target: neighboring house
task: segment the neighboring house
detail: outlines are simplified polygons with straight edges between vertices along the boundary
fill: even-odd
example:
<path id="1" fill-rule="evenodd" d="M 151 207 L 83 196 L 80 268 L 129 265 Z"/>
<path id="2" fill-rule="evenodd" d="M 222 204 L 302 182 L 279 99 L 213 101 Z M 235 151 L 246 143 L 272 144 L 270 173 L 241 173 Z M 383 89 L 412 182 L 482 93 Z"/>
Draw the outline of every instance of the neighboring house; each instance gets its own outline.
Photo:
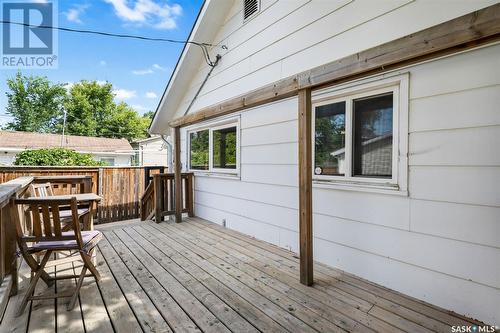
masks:
<path id="1" fill-rule="evenodd" d="M 152 136 L 152 137 L 132 142 L 132 145 L 136 151 L 136 157 L 137 165 L 142 166 L 167 166 L 168 163 L 167 158 L 167 149 L 166 144 L 160 136 Z"/>
<path id="2" fill-rule="evenodd" d="M 11 131 L 0 131 L 0 165 L 12 165 L 17 154 L 25 150 L 49 148 L 67 148 L 78 152 L 91 154 L 94 159 L 105 162 L 109 166 L 130 166 L 134 152 L 132 147 L 126 139 L 112 139 L 108 138 L 65 135 L 62 142 L 62 135 L 29 132 Z"/>
<path id="3" fill-rule="evenodd" d="M 306 161 L 312 156 L 312 202 L 314 259 L 417 298 L 489 323 L 500 323 L 500 44 L 482 39 L 479 22 L 498 23 L 499 1 L 351 0 L 310 1 L 242 0 L 228 1 L 206 0 L 189 39 L 212 44 L 211 59 L 221 53 L 222 58 L 211 73 L 198 45 L 187 44 L 158 107 L 149 132 L 168 135 L 179 132 L 181 170 L 195 172 L 195 215 L 299 253 L 299 224 L 309 217 L 298 212 L 308 210 L 308 202 L 299 200 L 299 192 L 308 187 Z M 308 120 L 312 118 L 312 146 L 308 147 Z M 490 10 L 489 14 L 470 14 L 481 9 Z M 429 27 L 432 32 L 418 33 Z M 466 18 L 445 22 L 469 14 Z"/>

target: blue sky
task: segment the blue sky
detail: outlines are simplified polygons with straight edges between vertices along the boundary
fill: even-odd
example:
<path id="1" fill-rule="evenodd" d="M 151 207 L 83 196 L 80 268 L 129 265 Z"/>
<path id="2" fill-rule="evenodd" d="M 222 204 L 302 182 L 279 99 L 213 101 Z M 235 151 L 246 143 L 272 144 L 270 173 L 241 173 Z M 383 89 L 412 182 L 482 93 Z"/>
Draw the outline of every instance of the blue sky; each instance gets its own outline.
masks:
<path id="1" fill-rule="evenodd" d="M 31 70 L 23 70 L 23 74 L 44 75 L 54 82 L 71 83 L 84 79 L 89 80 L 108 81 L 114 85 L 117 100 L 124 101 L 135 108 L 140 113 L 155 109 L 171 74 L 182 48 L 182 44 L 175 44 L 104 37 L 58 31 L 59 45 L 58 55 L 59 63 L 58 69 Z M 91 30 L 185 40 L 188 36 L 203 0 L 59 0 L 58 5 L 58 19 L 60 27 Z M 6 98 L 6 79 L 15 75 L 16 71 L 1 69 L 0 74 L 0 125 L 10 120 L 5 116 Z"/>

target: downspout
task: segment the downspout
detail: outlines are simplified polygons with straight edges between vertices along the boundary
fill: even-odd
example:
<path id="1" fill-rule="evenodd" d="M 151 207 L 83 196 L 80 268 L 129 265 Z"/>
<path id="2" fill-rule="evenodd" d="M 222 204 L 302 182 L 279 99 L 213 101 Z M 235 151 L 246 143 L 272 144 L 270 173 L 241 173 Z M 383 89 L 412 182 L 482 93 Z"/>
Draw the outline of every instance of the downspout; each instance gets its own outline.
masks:
<path id="1" fill-rule="evenodd" d="M 167 164 L 168 172 L 172 172 L 173 164 L 173 157 L 172 152 L 173 154 L 173 148 L 172 144 L 168 141 L 170 137 L 162 134 L 161 137 L 162 141 L 163 140 L 167 147 Z"/>

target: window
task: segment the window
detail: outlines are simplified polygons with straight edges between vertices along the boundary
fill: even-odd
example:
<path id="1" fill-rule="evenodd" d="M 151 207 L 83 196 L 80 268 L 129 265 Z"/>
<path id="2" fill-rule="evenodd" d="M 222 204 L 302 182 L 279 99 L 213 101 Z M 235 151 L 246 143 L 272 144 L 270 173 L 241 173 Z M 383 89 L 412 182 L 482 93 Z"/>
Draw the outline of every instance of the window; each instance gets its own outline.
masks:
<path id="1" fill-rule="evenodd" d="M 313 98 L 314 157 L 313 178 L 317 184 L 324 184 L 360 187 L 369 186 L 385 189 L 406 191 L 407 163 L 407 102 L 402 102 L 407 96 L 407 76 L 399 76 L 394 78 L 376 81 L 373 79 L 366 84 L 359 84 L 337 88 L 333 91 L 324 90 L 316 93 Z"/>
<path id="2" fill-rule="evenodd" d="M 243 0 L 243 20 L 245 21 L 250 18 L 259 11 L 260 7 L 260 0 Z"/>
<path id="3" fill-rule="evenodd" d="M 213 141 L 213 168 L 226 169 L 236 169 L 236 160 L 237 156 L 236 149 L 237 129 L 235 125 L 227 128 L 219 129 L 213 131 L 212 139 Z"/>
<path id="4" fill-rule="evenodd" d="M 190 168 L 194 170 L 209 170 L 209 130 L 201 130 L 203 131 L 193 132 L 189 133 L 190 147 Z"/>
<path id="5" fill-rule="evenodd" d="M 188 130 L 189 146 L 189 169 L 195 171 L 205 171 L 217 173 L 234 174 L 238 173 L 239 169 L 239 118 L 235 119 L 234 116 L 232 119 L 210 125 L 206 125 L 201 128 Z"/>
<path id="6" fill-rule="evenodd" d="M 108 166 L 114 166 L 115 164 L 115 160 L 114 158 L 110 158 L 102 157 L 104 158 L 100 158 L 100 161 L 105 163 L 107 167 Z"/>

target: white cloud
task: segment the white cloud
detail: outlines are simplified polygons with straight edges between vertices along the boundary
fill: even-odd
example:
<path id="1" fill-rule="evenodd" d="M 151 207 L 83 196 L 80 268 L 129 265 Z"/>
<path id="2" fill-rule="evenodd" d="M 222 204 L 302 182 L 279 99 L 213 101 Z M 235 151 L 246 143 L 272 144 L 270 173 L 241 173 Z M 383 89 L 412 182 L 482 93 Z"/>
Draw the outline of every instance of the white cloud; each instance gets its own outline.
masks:
<path id="1" fill-rule="evenodd" d="M 147 97 L 145 98 L 149 98 L 152 99 L 157 98 L 157 94 L 154 92 L 146 92 L 145 96 Z"/>
<path id="2" fill-rule="evenodd" d="M 150 111 L 152 109 L 147 107 L 146 107 L 142 105 L 131 105 L 131 107 L 137 111 L 142 112 Z"/>
<path id="3" fill-rule="evenodd" d="M 153 66 L 152 67 L 157 70 L 163 71 L 167 71 L 169 69 L 164 67 L 163 67 L 158 64 L 153 64 Z"/>
<path id="4" fill-rule="evenodd" d="M 97 80 L 96 82 L 97 84 L 102 86 L 108 83 L 107 81 Z"/>
<path id="5" fill-rule="evenodd" d="M 63 13 L 68 21 L 77 23 L 81 24 L 83 23 L 81 19 L 80 18 L 81 14 L 82 16 L 88 8 L 90 6 L 87 4 L 83 5 L 75 5 L 67 11 Z"/>
<path id="6" fill-rule="evenodd" d="M 119 100 L 124 100 L 131 99 L 137 97 L 137 95 L 136 91 L 133 90 L 117 89 L 112 92 L 115 94 L 115 98 Z"/>
<path id="7" fill-rule="evenodd" d="M 99 62 L 100 66 L 106 66 L 107 64 L 107 62 L 103 60 L 102 60 Z"/>
<path id="8" fill-rule="evenodd" d="M 152 74 L 155 72 L 151 69 L 145 69 L 141 70 L 134 70 L 131 72 L 135 75 L 145 75 Z"/>
<path id="9" fill-rule="evenodd" d="M 70 89 L 74 86 L 74 82 L 69 81 L 69 82 L 64 83 L 64 87 L 65 87 L 67 91 L 72 90 Z"/>
<path id="10" fill-rule="evenodd" d="M 131 1 L 125 0 L 105 0 L 106 2 L 111 4 L 114 8 L 116 15 L 123 20 L 141 25 L 148 25 L 160 29 L 173 29 L 177 27 L 176 20 L 182 13 L 182 7 L 178 4 L 162 4 L 155 0 L 135 0 Z"/>
<path id="11" fill-rule="evenodd" d="M 134 70 L 131 72 L 135 75 L 145 75 L 152 74 L 156 71 L 162 71 L 164 72 L 168 70 L 168 68 L 163 67 L 158 64 L 154 64 L 149 68 L 138 70 Z"/>

